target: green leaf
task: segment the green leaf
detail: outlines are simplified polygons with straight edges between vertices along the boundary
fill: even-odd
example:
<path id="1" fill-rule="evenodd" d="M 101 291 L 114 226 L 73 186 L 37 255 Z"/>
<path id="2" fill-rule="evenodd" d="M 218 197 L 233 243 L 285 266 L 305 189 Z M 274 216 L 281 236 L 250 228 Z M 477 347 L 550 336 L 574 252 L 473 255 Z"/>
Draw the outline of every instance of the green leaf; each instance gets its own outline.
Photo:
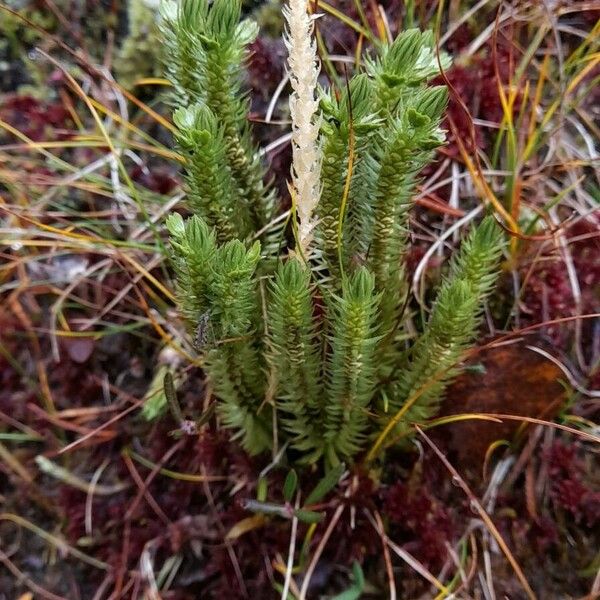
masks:
<path id="1" fill-rule="evenodd" d="M 185 235 L 185 223 L 182 216 L 178 213 L 172 213 L 167 217 L 166 222 L 166 226 L 169 232 L 173 237 L 180 238 Z"/>
<path id="2" fill-rule="evenodd" d="M 289 505 L 285 505 L 259 501 L 252 499 L 245 499 L 241 501 L 241 505 L 244 509 L 258 514 L 278 516 L 287 519 L 295 517 L 300 521 L 307 523 L 318 523 L 324 518 L 325 514 L 321 512 L 303 509 L 292 510 Z"/>
<path id="3" fill-rule="evenodd" d="M 407 117 L 409 122 L 412 127 L 418 128 L 422 127 L 428 124 L 430 121 L 429 117 L 416 111 L 414 108 L 409 108 L 407 112 Z"/>
<path id="4" fill-rule="evenodd" d="M 418 105 L 419 112 L 424 115 L 436 120 L 440 118 L 448 103 L 448 91 L 446 86 L 432 86 L 424 91 Z"/>
<path id="5" fill-rule="evenodd" d="M 352 568 L 353 576 L 352 575 L 353 582 L 350 588 L 339 594 L 331 598 L 330 600 L 358 600 L 363 593 L 365 581 L 362 569 L 358 562 L 355 561 Z"/>
<path id="6" fill-rule="evenodd" d="M 283 492 L 284 498 L 286 502 L 291 502 L 292 498 L 297 486 L 298 478 L 296 471 L 293 469 L 288 472 L 285 480 L 283 488 Z"/>
<path id="7" fill-rule="evenodd" d="M 168 370 L 164 376 L 163 383 L 165 396 L 167 400 L 173 416 L 177 423 L 183 422 L 183 416 L 177 400 L 177 397 L 172 373 Z"/>
<path id="8" fill-rule="evenodd" d="M 170 371 L 170 367 L 165 364 L 159 364 L 146 393 L 144 397 L 144 403 L 142 409 L 142 417 L 147 421 L 152 421 L 165 414 L 168 404 L 164 389 L 164 378 L 166 373 Z"/>
<path id="9" fill-rule="evenodd" d="M 294 511 L 294 515 L 299 521 L 310 524 L 314 523 L 318 523 L 322 521 L 325 516 L 325 513 L 308 510 L 302 509 L 298 509 Z"/>
<path id="10" fill-rule="evenodd" d="M 235 36 L 241 45 L 247 45 L 253 42 L 257 37 L 259 33 L 259 27 L 257 23 L 251 20 L 247 19 L 239 23 L 237 27 L 235 32 Z"/>
<path id="11" fill-rule="evenodd" d="M 195 422 L 198 429 L 204 425 L 211 419 L 215 412 L 216 408 L 216 405 L 213 401 L 208 407 L 201 415 L 199 419 Z"/>
<path id="12" fill-rule="evenodd" d="M 266 477 L 260 477 L 257 484 L 257 499 L 259 502 L 263 502 L 266 500 L 268 489 L 268 482 Z"/>
<path id="13" fill-rule="evenodd" d="M 279 504 L 264 502 L 252 499 L 245 499 L 240 502 L 243 509 L 256 513 L 268 515 L 274 515 L 289 519 L 293 517 L 293 511 L 291 511 L 289 506 Z"/>
<path id="14" fill-rule="evenodd" d="M 305 505 L 312 505 L 317 503 L 323 498 L 336 486 L 345 470 L 345 465 L 342 463 L 328 472 L 318 483 L 306 499 Z"/>

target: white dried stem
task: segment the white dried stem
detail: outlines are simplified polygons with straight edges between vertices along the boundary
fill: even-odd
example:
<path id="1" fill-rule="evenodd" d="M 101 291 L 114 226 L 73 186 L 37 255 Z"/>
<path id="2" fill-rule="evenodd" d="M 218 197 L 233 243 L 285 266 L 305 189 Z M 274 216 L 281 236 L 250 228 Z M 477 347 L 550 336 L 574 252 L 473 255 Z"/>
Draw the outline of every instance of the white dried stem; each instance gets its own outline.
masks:
<path id="1" fill-rule="evenodd" d="M 308 11 L 308 0 L 290 0 L 283 11 L 287 24 L 285 40 L 289 55 L 288 60 L 289 76 L 293 91 L 289 100 L 292 123 L 292 146 L 293 150 L 292 183 L 298 219 L 298 239 L 301 251 L 307 255 L 316 221 L 314 214 L 320 196 L 320 180 L 321 154 L 318 143 L 320 120 L 316 95 L 316 89 L 320 66 L 317 57 L 316 43 L 313 36 L 314 18 Z"/>

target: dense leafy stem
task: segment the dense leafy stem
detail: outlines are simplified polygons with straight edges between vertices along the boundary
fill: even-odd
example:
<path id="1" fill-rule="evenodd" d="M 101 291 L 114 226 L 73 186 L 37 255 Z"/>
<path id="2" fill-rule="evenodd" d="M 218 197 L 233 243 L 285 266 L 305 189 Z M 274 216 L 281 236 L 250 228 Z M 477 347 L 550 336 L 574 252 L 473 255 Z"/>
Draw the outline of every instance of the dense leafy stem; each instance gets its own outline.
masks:
<path id="1" fill-rule="evenodd" d="M 422 422 L 435 414 L 445 386 L 458 372 L 461 355 L 471 344 L 476 334 L 484 301 L 491 292 L 496 278 L 496 267 L 502 248 L 501 234 L 492 217 L 488 217 L 467 238 L 451 264 L 449 274 L 442 284 L 425 329 L 410 351 L 410 363 L 401 371 L 390 392 L 390 408 L 392 413 L 403 409 L 404 418 L 396 429 L 403 431 L 413 422 Z"/>
<path id="2" fill-rule="evenodd" d="M 247 120 L 248 104 L 247 97 L 243 90 L 243 69 L 248 53 L 247 47 L 255 38 L 258 32 L 256 24 L 248 20 L 240 22 L 241 0 L 216 0 L 209 6 L 208 0 L 182 0 L 179 4 L 171 0 L 164 4 L 162 28 L 168 51 L 167 71 L 175 90 L 173 101 L 177 106 L 184 107 L 199 103 L 207 106 L 214 115 L 218 115 L 227 166 L 234 184 L 240 208 L 249 211 L 255 231 L 264 228 L 272 216 L 274 195 L 263 183 L 265 172 L 252 142 Z M 192 170 L 189 177 L 197 178 Z"/>
<path id="3" fill-rule="evenodd" d="M 332 316 L 331 351 L 327 365 L 326 382 L 327 388 L 326 417 L 326 448 L 328 460 L 334 464 L 338 456 L 351 456 L 359 451 L 365 438 L 368 419 L 368 406 L 372 398 L 375 387 L 377 334 L 377 322 L 379 297 L 375 292 L 375 283 L 373 275 L 365 268 L 361 268 L 348 279 L 344 281 L 342 295 L 333 299 Z"/>
<path id="4" fill-rule="evenodd" d="M 293 445 L 299 450 L 312 452 L 313 456 L 321 453 L 323 429 L 321 425 L 323 409 L 322 398 L 323 392 L 319 335 L 319 324 L 314 315 L 310 274 L 297 260 L 289 260 L 277 269 L 272 285 L 268 316 L 270 353 L 268 359 L 272 368 L 283 425 L 293 437 Z"/>

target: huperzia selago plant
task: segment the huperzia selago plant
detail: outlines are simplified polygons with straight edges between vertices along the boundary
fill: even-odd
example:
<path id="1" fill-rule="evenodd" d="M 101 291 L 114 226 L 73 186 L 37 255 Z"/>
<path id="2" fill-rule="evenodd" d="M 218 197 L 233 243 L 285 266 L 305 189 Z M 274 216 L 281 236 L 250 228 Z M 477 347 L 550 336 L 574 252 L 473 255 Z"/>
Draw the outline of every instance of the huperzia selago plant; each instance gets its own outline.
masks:
<path id="1" fill-rule="evenodd" d="M 342 89 L 318 87 L 319 68 L 307 0 L 291 0 L 284 10 L 289 63 L 293 158 L 290 191 L 292 206 L 289 220 L 278 218 L 272 190 L 264 184 L 266 172 L 251 141 L 243 72 L 249 44 L 257 34 L 256 24 L 241 20 L 240 0 L 184 0 L 164 6 L 162 27 L 168 53 L 168 71 L 174 90 L 176 141 L 186 162 L 187 200 L 193 215 L 186 220 L 174 213 L 167 221 L 182 313 L 194 338 L 215 396 L 221 423 L 236 434 L 247 451 L 253 455 L 287 443 L 299 462 L 312 463 L 322 458 L 328 467 L 355 458 L 387 426 L 390 440 L 406 438 L 417 424 L 435 415 L 448 382 L 458 373 L 461 356 L 474 340 L 487 296 L 493 289 L 503 244 L 501 231 L 490 216 L 472 230 L 452 260 L 418 336 L 408 328 L 409 296 L 405 264 L 409 241 L 409 218 L 419 174 L 445 139 L 439 125 L 447 103 L 447 89 L 427 84 L 449 60 L 436 54 L 432 32 L 405 31 L 391 44 L 379 44 Z"/>

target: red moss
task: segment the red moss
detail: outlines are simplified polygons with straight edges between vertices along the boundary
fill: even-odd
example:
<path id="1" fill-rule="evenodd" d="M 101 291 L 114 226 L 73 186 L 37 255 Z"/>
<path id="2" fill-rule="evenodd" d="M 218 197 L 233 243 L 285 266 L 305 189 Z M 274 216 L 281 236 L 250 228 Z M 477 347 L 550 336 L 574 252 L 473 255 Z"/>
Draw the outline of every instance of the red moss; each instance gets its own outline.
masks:
<path id="1" fill-rule="evenodd" d="M 283 78 L 285 69 L 286 51 L 282 40 L 276 40 L 265 37 L 259 37 L 250 46 L 251 55 L 248 68 L 249 83 L 254 93 L 262 95 L 263 98 L 270 98 L 273 93 Z"/>
<path id="2" fill-rule="evenodd" d="M 495 138 L 496 130 L 479 126 L 474 127 L 475 139 L 472 135 L 472 118 L 498 124 L 502 121 L 504 114 L 499 92 L 499 86 L 506 88 L 511 79 L 515 59 L 507 45 L 498 40 L 495 50 L 490 42 L 466 64 L 456 64 L 444 74 L 450 86 L 450 99 L 445 127 L 449 130 L 449 142 L 443 152 L 459 158 L 460 152 L 456 138 L 457 134 L 466 149 L 470 154 L 477 149 L 489 149 Z M 459 46 L 469 40 L 469 31 L 459 30 L 461 34 L 454 42 Z M 513 114 L 519 114 L 521 99 L 520 93 L 514 103 Z M 446 84 L 446 80 L 440 76 L 433 81 L 437 84 Z M 456 134 L 451 131 L 450 122 L 455 126 Z M 468 109 L 466 113 L 463 105 Z"/>
<path id="3" fill-rule="evenodd" d="M 573 316 L 577 313 L 577 309 L 568 270 L 559 249 L 551 248 L 552 255 L 540 258 L 528 277 L 526 286 L 523 292 L 521 305 L 527 322 L 533 323 Z M 577 276 L 581 294 L 581 305 L 579 309 L 582 314 L 597 312 L 600 308 L 598 291 L 600 284 L 600 264 L 597 258 L 600 248 L 600 238 L 598 234 L 600 213 L 579 221 L 570 227 L 566 233 L 569 250 Z M 572 338 L 573 323 L 549 326 L 544 330 L 558 346 L 566 350 Z M 591 324 L 583 329 L 588 331 L 584 346 L 591 348 L 593 344 L 594 326 Z M 528 275 L 530 267 L 526 265 L 521 269 L 522 281 Z"/>
<path id="4" fill-rule="evenodd" d="M 337 539 L 344 540 L 344 543 L 333 543 L 329 549 L 329 559 L 333 564 L 351 565 L 353 561 L 357 561 L 361 564 L 370 557 L 378 556 L 381 552 L 382 543 L 369 520 L 365 517 L 365 510 L 372 512 L 379 507 L 379 491 L 373 481 L 366 472 L 357 472 L 347 485 L 352 485 L 350 496 L 340 493 L 336 499 L 336 503 L 341 502 L 345 504 L 349 510 L 353 510 L 355 515 L 354 524 L 349 517 L 340 519 L 335 535 Z M 333 516 L 334 506 L 329 511 L 328 518 Z M 305 485 L 305 489 L 310 489 L 309 485 Z"/>
<path id="5" fill-rule="evenodd" d="M 529 536 L 538 552 L 545 552 L 554 547 L 558 544 L 560 540 L 558 528 L 554 522 L 547 516 L 541 516 L 530 522 L 531 522 L 531 532 Z"/>
<path id="6" fill-rule="evenodd" d="M 464 23 L 458 27 L 446 43 L 445 48 L 453 55 L 457 55 L 467 48 L 468 45 L 472 42 L 474 35 L 471 27 L 469 23 Z"/>
<path id="7" fill-rule="evenodd" d="M 66 108 L 59 102 L 41 101 L 31 96 L 12 95 L 7 97 L 0 106 L 0 118 L 14 127 L 34 141 L 64 139 L 70 138 L 71 133 L 67 129 L 73 126 L 70 115 Z"/>
<path id="8" fill-rule="evenodd" d="M 550 483 L 550 496 L 555 506 L 569 513 L 579 522 L 591 528 L 600 521 L 600 490 L 594 490 L 591 485 L 586 479 L 584 466 L 578 456 L 578 446 L 574 444 L 568 446 L 560 442 L 555 442 L 547 453 L 548 471 Z"/>
<path id="9" fill-rule="evenodd" d="M 403 546 L 425 564 L 434 569 L 440 567 L 446 558 L 446 543 L 451 541 L 454 530 L 454 525 L 448 508 L 423 485 L 413 490 L 405 483 L 400 482 L 393 485 L 385 492 L 383 510 L 393 527 L 393 531 L 398 533 L 407 540 Z"/>
<path id="10" fill-rule="evenodd" d="M 164 195 L 169 194 L 179 183 L 174 174 L 173 170 L 166 167 L 154 167 L 146 168 L 136 165 L 131 172 L 131 177 L 135 182 L 152 191 Z"/>

